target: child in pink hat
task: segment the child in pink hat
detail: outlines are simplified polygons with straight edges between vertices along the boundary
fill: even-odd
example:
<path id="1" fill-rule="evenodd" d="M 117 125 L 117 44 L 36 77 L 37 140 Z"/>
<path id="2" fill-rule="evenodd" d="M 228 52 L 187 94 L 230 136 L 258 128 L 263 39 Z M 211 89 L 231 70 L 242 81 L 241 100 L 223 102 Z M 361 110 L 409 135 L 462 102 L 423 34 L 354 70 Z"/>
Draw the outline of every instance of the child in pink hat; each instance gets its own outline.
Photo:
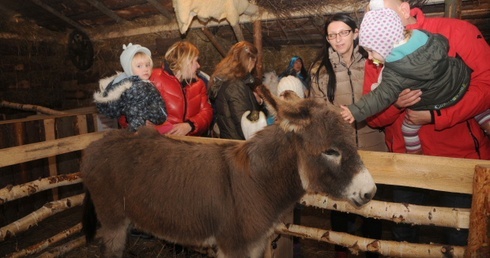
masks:
<path id="1" fill-rule="evenodd" d="M 459 58 L 453 58 L 448 56 L 449 45 L 447 40 L 444 36 L 420 30 L 414 30 L 406 31 L 398 15 L 393 10 L 386 8 L 380 8 L 366 13 L 360 27 L 359 43 L 368 53 L 371 60 L 377 64 L 385 64 L 377 87 L 352 105 L 342 107 L 342 116 L 347 122 L 361 121 L 382 111 L 396 101 L 400 93 L 407 88 L 414 90 L 419 89 L 423 92 L 420 101 L 410 108 L 416 110 L 439 110 L 457 103 L 464 95 L 469 85 L 472 70 Z M 410 124 L 405 119 L 402 129 L 406 143 L 407 153 L 413 153 L 422 154 L 421 144 L 418 135 L 418 131 L 421 126 Z M 486 133 L 490 133 L 490 109 L 475 117 Z"/>

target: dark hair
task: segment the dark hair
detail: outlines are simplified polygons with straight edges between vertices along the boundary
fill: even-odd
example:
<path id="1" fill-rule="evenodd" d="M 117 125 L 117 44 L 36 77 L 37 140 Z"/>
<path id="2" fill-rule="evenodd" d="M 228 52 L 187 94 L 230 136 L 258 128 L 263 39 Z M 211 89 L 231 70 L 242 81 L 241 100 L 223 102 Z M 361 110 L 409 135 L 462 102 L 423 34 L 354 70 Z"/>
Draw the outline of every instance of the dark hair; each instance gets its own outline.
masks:
<path id="1" fill-rule="evenodd" d="M 321 40 L 324 42 L 323 47 L 320 53 L 314 62 L 315 63 L 321 61 L 320 65 L 317 70 L 315 74 L 316 80 L 318 83 L 321 68 L 324 66 L 327 71 L 329 80 L 327 86 L 327 91 L 326 95 L 328 100 L 333 103 L 335 95 L 336 89 L 336 76 L 332 65 L 330 61 L 329 52 L 329 48 L 332 46 L 324 36 Z M 356 22 L 350 15 L 343 13 L 338 13 L 331 16 L 326 20 L 324 28 L 325 36 L 327 32 L 328 27 L 332 22 L 337 21 L 343 22 L 349 26 L 353 33 L 358 27 Z M 367 58 L 367 52 L 363 49 L 359 47 L 359 52 L 363 57 Z M 357 37 L 354 41 L 354 48 L 358 46 L 359 40 Z"/>

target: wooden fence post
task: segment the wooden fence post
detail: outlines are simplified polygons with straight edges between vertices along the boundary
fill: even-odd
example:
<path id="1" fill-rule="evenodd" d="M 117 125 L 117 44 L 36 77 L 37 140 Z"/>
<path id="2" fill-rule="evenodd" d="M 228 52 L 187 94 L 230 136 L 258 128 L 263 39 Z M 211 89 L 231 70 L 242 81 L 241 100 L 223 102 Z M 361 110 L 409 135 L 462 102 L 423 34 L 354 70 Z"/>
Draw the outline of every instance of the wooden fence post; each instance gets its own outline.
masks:
<path id="1" fill-rule="evenodd" d="M 24 145 L 26 141 L 25 136 L 25 123 L 14 123 L 13 125 L 15 140 L 15 146 L 19 146 Z M 19 183 L 25 183 L 30 181 L 30 175 L 28 167 L 26 164 L 19 164 L 20 172 L 17 178 L 17 176 L 16 176 L 18 184 Z"/>
<path id="2" fill-rule="evenodd" d="M 49 119 L 44 119 L 45 139 L 47 141 L 55 140 L 56 139 L 55 120 L 54 118 L 47 118 Z M 58 175 L 57 166 L 56 156 L 51 156 L 53 157 L 48 157 L 48 161 L 49 175 L 52 176 L 56 176 Z M 59 200 L 59 195 L 58 188 L 53 188 L 55 189 L 52 189 L 53 200 Z"/>
<path id="3" fill-rule="evenodd" d="M 487 217 L 490 212 L 490 165 L 477 165 L 475 168 L 475 172 L 473 180 L 473 193 L 471 210 L 470 215 L 470 227 L 468 239 L 468 245 L 465 253 L 465 257 L 485 257 L 485 251 L 487 255 L 490 250 L 490 241 L 488 235 L 488 222 Z"/>
<path id="4" fill-rule="evenodd" d="M 258 51 L 257 59 L 256 64 L 256 74 L 259 79 L 262 79 L 263 73 L 263 52 L 262 31 L 262 24 L 260 20 L 254 22 L 254 44 Z"/>

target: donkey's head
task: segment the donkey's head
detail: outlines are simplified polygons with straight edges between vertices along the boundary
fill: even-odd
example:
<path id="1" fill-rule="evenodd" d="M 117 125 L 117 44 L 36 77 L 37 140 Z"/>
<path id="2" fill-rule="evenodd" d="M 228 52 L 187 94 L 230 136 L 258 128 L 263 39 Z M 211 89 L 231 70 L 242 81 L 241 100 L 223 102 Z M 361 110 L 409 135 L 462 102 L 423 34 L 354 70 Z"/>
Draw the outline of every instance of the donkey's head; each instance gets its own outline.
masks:
<path id="1" fill-rule="evenodd" d="M 338 112 L 328 107 L 325 103 L 316 101 L 312 99 L 300 99 L 292 91 L 286 91 L 281 99 L 274 96 L 263 86 L 259 86 L 257 90 L 267 103 L 269 110 L 275 112 L 277 124 L 286 132 L 291 135 L 293 142 L 291 147 L 296 149 L 297 154 L 299 175 L 302 185 L 306 192 L 313 193 L 325 193 L 336 198 L 347 199 L 356 206 L 360 206 L 371 200 L 376 191 L 376 186 L 372 177 L 364 165 L 357 151 L 353 128 L 343 120 Z"/>

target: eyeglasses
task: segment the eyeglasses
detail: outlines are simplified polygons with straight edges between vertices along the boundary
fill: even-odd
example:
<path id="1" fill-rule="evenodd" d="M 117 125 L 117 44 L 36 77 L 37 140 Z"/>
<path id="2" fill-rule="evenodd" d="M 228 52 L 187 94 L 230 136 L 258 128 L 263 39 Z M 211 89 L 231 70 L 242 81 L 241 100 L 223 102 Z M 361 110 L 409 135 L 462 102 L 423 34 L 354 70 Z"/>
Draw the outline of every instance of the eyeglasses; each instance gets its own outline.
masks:
<path id="1" fill-rule="evenodd" d="M 327 39 L 329 40 L 336 39 L 339 34 L 341 37 L 345 37 L 349 35 L 352 30 L 343 30 L 338 33 L 327 34 Z"/>

